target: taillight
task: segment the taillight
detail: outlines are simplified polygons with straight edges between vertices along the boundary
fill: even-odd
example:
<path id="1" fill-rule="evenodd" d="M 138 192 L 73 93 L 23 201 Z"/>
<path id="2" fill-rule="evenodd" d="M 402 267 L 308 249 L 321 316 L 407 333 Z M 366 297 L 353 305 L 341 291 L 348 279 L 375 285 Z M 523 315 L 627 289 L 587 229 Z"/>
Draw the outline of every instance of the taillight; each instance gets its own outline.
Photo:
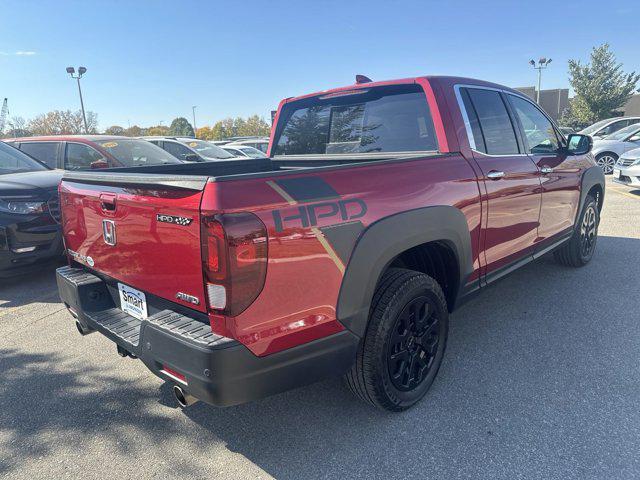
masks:
<path id="1" fill-rule="evenodd" d="M 237 315 L 246 309 L 259 295 L 264 285 L 267 263 L 267 233 L 266 228 L 259 218 L 250 213 L 236 213 L 202 217 L 202 255 L 209 309 L 220 311 L 230 316 Z"/>

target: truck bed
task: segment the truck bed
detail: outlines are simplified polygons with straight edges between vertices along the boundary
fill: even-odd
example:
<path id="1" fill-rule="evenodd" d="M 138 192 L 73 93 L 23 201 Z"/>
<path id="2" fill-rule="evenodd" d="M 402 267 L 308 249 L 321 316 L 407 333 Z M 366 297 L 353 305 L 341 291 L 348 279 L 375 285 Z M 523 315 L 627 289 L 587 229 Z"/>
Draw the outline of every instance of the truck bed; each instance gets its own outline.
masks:
<path id="1" fill-rule="evenodd" d="M 169 187 L 202 190 L 208 181 L 223 181 L 244 178 L 279 175 L 313 169 L 346 167 L 390 161 L 397 161 L 436 156 L 444 156 L 449 155 L 436 152 L 405 152 L 401 155 L 384 153 L 380 154 L 376 153 L 345 155 L 297 156 L 206 162 L 114 168 L 102 170 L 78 171 L 65 171 L 63 177 L 66 180 L 98 184 L 109 183 L 139 185 L 160 185 Z"/>

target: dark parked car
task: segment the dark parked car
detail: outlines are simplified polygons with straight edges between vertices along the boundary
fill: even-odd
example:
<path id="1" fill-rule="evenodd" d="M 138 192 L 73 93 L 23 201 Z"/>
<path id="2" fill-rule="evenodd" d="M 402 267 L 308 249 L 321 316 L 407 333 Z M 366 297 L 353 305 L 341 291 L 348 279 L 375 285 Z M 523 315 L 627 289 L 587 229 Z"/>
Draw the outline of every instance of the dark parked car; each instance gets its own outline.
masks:
<path id="1" fill-rule="evenodd" d="M 173 156 L 168 154 L 163 150 L 145 141 L 133 138 L 118 136 L 94 135 L 71 135 L 69 136 L 52 136 L 30 137 L 6 140 L 24 152 L 52 168 L 59 168 L 67 170 L 81 170 L 105 168 L 141 166 L 182 163 Z"/>
<path id="2" fill-rule="evenodd" d="M 23 272 L 41 262 L 62 256 L 63 246 L 60 224 L 60 212 L 57 189 L 62 175 L 61 171 L 52 170 L 11 146 L 0 142 L 0 278 Z"/>
<path id="3" fill-rule="evenodd" d="M 211 143 L 206 141 L 188 137 L 141 137 L 145 140 L 163 149 L 175 157 L 183 161 L 190 162 L 197 162 L 227 160 L 235 159 L 234 155 Z"/>

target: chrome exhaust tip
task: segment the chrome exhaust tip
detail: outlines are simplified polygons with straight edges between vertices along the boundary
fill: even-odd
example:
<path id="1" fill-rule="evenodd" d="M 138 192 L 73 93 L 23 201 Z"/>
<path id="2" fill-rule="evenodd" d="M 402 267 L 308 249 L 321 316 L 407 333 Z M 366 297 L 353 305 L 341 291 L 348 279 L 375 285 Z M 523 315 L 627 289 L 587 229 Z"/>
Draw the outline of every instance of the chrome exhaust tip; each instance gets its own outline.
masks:
<path id="1" fill-rule="evenodd" d="M 183 408 L 185 408 L 198 402 L 198 399 L 184 391 L 180 386 L 174 384 L 173 389 L 173 393 L 179 405 Z"/>
<path id="2" fill-rule="evenodd" d="M 75 324 L 77 329 L 80 334 L 84 336 L 94 332 L 95 330 L 83 326 L 80 322 L 81 321 L 76 320 Z"/>

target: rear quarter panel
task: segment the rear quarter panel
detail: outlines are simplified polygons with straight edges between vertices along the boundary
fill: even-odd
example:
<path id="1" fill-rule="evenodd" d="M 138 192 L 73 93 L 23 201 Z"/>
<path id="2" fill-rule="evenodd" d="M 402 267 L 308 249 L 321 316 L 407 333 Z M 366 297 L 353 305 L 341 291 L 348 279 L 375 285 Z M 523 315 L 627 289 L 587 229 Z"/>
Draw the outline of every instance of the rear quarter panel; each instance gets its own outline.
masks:
<path id="1" fill-rule="evenodd" d="M 237 317 L 226 319 L 228 329 L 257 355 L 265 355 L 328 335 L 344 329 L 336 315 L 336 306 L 344 272 L 358 237 L 373 222 L 396 213 L 429 206 L 442 205 L 454 206 L 462 211 L 467 220 L 472 239 L 474 273 L 471 280 L 477 278 L 479 273 L 478 246 L 481 212 L 478 186 L 474 171 L 460 154 L 447 155 L 338 168 L 306 173 L 213 183 L 204 194 L 202 211 L 250 211 L 256 214 L 268 228 L 268 265 L 264 289 L 251 306 Z M 339 227 L 344 234 L 337 237 L 329 230 Z"/>

